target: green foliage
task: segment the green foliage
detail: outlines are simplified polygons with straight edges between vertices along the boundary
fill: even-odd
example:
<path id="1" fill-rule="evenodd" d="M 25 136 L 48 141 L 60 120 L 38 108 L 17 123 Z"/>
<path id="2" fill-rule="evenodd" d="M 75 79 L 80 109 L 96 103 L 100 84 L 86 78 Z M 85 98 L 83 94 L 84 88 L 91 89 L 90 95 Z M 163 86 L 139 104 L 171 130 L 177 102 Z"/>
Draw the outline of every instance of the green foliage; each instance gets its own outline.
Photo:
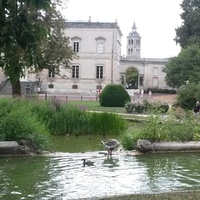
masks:
<path id="1" fill-rule="evenodd" d="M 151 141 L 151 142 L 160 141 L 164 141 L 168 140 L 167 134 L 168 130 L 165 130 L 163 124 L 162 124 L 159 116 L 149 116 L 148 119 L 147 123 L 145 123 L 142 131 L 141 132 L 142 139 L 147 139 Z"/>
<path id="2" fill-rule="evenodd" d="M 144 91 L 147 93 L 149 93 L 150 90 L 153 94 L 154 93 L 169 94 L 176 94 L 176 90 L 172 89 L 165 89 L 159 88 L 155 87 L 157 88 L 148 88 Z"/>
<path id="3" fill-rule="evenodd" d="M 189 83 L 188 85 L 185 85 L 181 88 L 180 89 L 178 93 L 177 102 L 178 105 L 185 109 L 191 110 L 195 104 L 197 100 L 200 96 L 196 96 L 199 94 L 199 91 L 196 89 L 199 88 L 199 84 L 197 87 L 197 85 L 193 83 Z"/>
<path id="4" fill-rule="evenodd" d="M 0 127 L 0 136 L 1 140 L 10 141 L 18 141 L 18 143 L 21 139 L 28 140 L 29 140 L 33 142 L 37 145 L 38 149 L 43 149 L 47 148 L 48 144 L 49 144 L 48 139 L 49 132 L 47 130 L 45 126 L 42 122 L 38 121 L 37 116 L 32 113 L 28 112 L 27 111 L 26 107 L 21 107 L 14 109 L 13 109 L 8 113 L 2 117 L 1 116 Z"/>
<path id="5" fill-rule="evenodd" d="M 24 76 L 27 68 L 32 72 L 38 72 L 44 69 L 53 69 L 56 75 L 60 73 L 59 67 L 62 66 L 66 68 L 69 68 L 68 64 L 72 58 L 73 52 L 69 46 L 69 42 L 68 38 L 64 36 L 62 29 L 65 25 L 64 20 L 58 9 L 59 6 L 62 7 L 64 0 L 40 0 L 42 1 L 34 0 L 15 0 L 17 1 L 4 0 L 4 3 L 0 3 L 0 25 L 1 29 L 0 36 L 0 65 L 6 77 L 8 77 L 12 86 L 12 92 L 13 96 L 21 96 L 20 78 Z"/>
<path id="6" fill-rule="evenodd" d="M 186 84 L 186 81 L 189 81 L 191 83 L 198 83 L 200 79 L 200 70 L 199 66 L 200 60 L 200 50 L 198 46 L 196 45 L 191 45 L 193 46 L 189 46 L 181 51 L 177 57 L 170 58 L 168 62 L 163 70 L 166 74 L 165 78 L 168 85 L 174 88 L 176 87 L 180 88 L 179 87 Z"/>
<path id="7" fill-rule="evenodd" d="M 90 129 L 89 130 L 91 131 L 90 134 L 94 134 L 109 135 L 118 135 L 124 131 L 126 127 L 126 123 L 118 114 L 106 113 L 90 113 L 89 125 Z"/>
<path id="8" fill-rule="evenodd" d="M 64 135 L 68 134 L 73 135 L 98 134 L 105 135 L 110 134 L 119 135 L 126 129 L 127 125 L 125 121 L 118 114 L 106 113 L 100 113 L 90 112 L 83 110 L 76 106 L 69 104 L 61 104 L 61 102 L 53 100 L 43 101 L 37 101 L 17 99 L 0 99 L 0 140 L 4 140 L 8 141 L 13 140 L 19 141 L 23 139 L 24 140 L 29 140 L 33 142 L 37 145 L 38 149 L 44 149 L 48 147 L 49 141 L 48 137 L 50 134 L 55 135 Z"/>
<path id="9" fill-rule="evenodd" d="M 123 135 L 122 133 L 120 139 L 122 145 L 124 149 L 128 150 L 132 150 L 136 148 L 135 147 L 137 143 L 137 141 L 141 138 L 140 127 L 134 126 L 130 126 Z"/>
<path id="10" fill-rule="evenodd" d="M 134 108 L 134 104 L 131 102 L 126 102 L 125 105 L 125 109 L 127 113 L 133 113 Z"/>
<path id="11" fill-rule="evenodd" d="M 131 88 L 137 88 L 138 80 L 138 71 L 134 68 L 128 68 L 126 72 L 126 82 L 127 84 L 131 84 Z M 128 88 L 130 89 L 129 86 Z"/>
<path id="12" fill-rule="evenodd" d="M 143 113 L 145 108 L 144 104 L 142 104 L 138 102 L 139 103 L 134 103 L 134 112 L 137 113 Z"/>
<path id="13" fill-rule="evenodd" d="M 130 97 L 126 90 L 125 89 L 122 85 L 110 84 L 105 87 L 101 93 L 100 98 L 100 104 L 101 106 L 110 107 L 124 107 L 126 102 L 130 101 Z"/>
<path id="14" fill-rule="evenodd" d="M 130 127 L 122 137 L 122 144 L 125 149 L 129 149 L 134 148 L 134 147 L 139 139 L 146 139 L 152 142 L 175 141 L 183 142 L 194 141 L 199 141 L 200 139 L 200 129 L 199 125 L 194 119 L 193 115 L 190 114 L 192 113 L 189 113 L 184 116 L 183 116 L 181 120 L 177 120 L 175 116 L 173 114 L 170 116 L 165 120 L 158 116 L 149 116 L 147 122 L 143 124 L 143 126 L 138 125 L 138 127 Z"/>
<path id="15" fill-rule="evenodd" d="M 158 114 L 161 113 L 166 113 L 169 109 L 169 105 L 164 103 L 156 102 L 151 103 L 147 100 L 143 100 L 143 103 L 137 102 L 134 103 L 130 102 L 126 102 L 125 107 L 127 113 L 143 113 L 145 112 L 153 114 L 152 113 Z"/>
<path id="16" fill-rule="evenodd" d="M 183 23 L 181 23 L 181 26 L 176 29 L 176 36 L 175 41 L 180 44 L 181 47 L 184 48 L 191 44 L 197 44 L 199 47 L 200 41 L 200 37 L 199 33 L 200 27 L 199 23 L 200 19 L 200 14 L 199 16 L 200 10 L 200 3 L 199 1 L 189 0 L 183 0 L 181 6 L 183 10 L 182 14 L 180 15 L 182 20 L 183 20 Z"/>

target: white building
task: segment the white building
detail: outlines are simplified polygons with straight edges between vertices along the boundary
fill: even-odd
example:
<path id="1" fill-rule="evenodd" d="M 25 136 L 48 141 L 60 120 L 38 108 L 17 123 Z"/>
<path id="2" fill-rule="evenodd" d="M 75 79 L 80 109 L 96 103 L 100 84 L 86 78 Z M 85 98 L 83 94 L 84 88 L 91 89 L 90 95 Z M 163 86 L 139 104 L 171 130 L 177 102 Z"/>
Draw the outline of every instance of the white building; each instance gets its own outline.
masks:
<path id="1" fill-rule="evenodd" d="M 127 43 L 126 50 L 127 54 L 126 57 L 121 57 L 120 60 L 120 71 L 121 79 L 123 83 L 126 83 L 126 73 L 127 69 L 132 68 L 136 69 L 138 72 L 138 81 L 137 86 L 139 89 L 156 88 L 160 88 L 164 89 L 168 88 L 165 81 L 165 73 L 162 72 L 163 67 L 167 64 L 168 60 L 168 59 L 146 58 L 141 58 L 141 38 L 137 30 L 135 23 L 134 23 L 131 31 L 127 37 Z"/>
<path id="2" fill-rule="evenodd" d="M 77 52 L 77 58 L 72 61 L 72 70 L 61 69 L 61 77 L 56 75 L 52 71 L 44 70 L 38 75 L 28 74 L 24 81 L 28 81 L 35 82 L 39 80 L 39 83 L 42 91 L 49 93 L 66 94 L 85 94 L 92 90 L 96 92 L 97 90 L 102 89 L 108 84 L 113 83 L 126 85 L 126 73 L 127 69 L 132 68 L 136 69 L 138 73 L 138 79 L 137 88 L 144 89 L 157 87 L 160 88 L 167 88 L 164 78 L 166 74 L 162 72 L 162 69 L 168 61 L 167 59 L 147 58 L 141 58 L 141 38 L 134 23 L 131 31 L 127 38 L 127 55 L 122 57 L 121 54 L 121 43 L 122 33 L 118 25 L 117 21 L 113 23 L 91 22 L 91 18 L 86 22 L 66 22 L 65 34 L 69 37 L 71 46 L 76 54 Z"/>

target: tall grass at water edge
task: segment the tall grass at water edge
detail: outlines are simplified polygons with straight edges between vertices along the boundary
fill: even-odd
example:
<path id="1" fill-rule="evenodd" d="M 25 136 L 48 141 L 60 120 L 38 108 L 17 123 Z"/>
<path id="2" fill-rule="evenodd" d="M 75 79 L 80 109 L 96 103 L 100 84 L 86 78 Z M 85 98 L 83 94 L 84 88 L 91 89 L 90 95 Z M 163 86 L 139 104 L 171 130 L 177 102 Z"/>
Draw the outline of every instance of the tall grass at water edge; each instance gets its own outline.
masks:
<path id="1" fill-rule="evenodd" d="M 39 120 L 37 116 L 34 112 L 30 112 L 31 107 L 32 107 L 30 103 L 25 101 L 22 102 L 21 100 L 17 99 L 1 99 L 0 102 L 0 141 L 12 141 L 29 140 L 33 142 L 36 146 L 37 149 L 47 149 L 49 144 L 48 140 L 49 132 L 46 127 L 44 123 Z"/>
<path id="2" fill-rule="evenodd" d="M 37 101 L 30 100 L 24 99 L 0 99 L 0 125 L 1 127 L 2 121 L 6 121 L 8 125 L 12 120 L 12 125 L 16 121 L 20 119 L 24 119 L 24 123 L 17 123 L 21 126 L 25 126 L 26 123 L 32 126 L 36 126 L 37 125 L 31 122 L 38 122 L 37 127 L 41 127 L 41 131 L 37 130 L 42 133 L 43 132 L 54 135 L 79 134 L 100 134 L 104 135 L 109 134 L 118 134 L 124 131 L 126 127 L 126 123 L 121 117 L 116 114 L 108 113 L 99 113 L 87 112 L 74 105 L 66 103 L 62 104 L 59 100 Z M 17 128 L 15 132 L 10 134 L 14 136 L 8 139 L 14 139 L 16 134 L 20 135 L 22 133 L 17 133 L 21 129 Z M 3 136 L 3 129 L 1 134 L 0 131 L 0 140 L 6 139 Z M 13 130 L 10 125 L 8 131 Z M 17 115 L 11 114 L 13 112 Z M 4 129 L 6 129 L 5 125 Z M 29 132 L 28 130 L 25 131 Z"/>
<path id="3" fill-rule="evenodd" d="M 169 141 L 178 142 L 199 141 L 200 139 L 200 129 L 199 122 L 195 120 L 193 116 L 191 114 L 187 114 L 184 118 L 177 120 L 173 114 L 171 114 L 167 119 L 163 119 L 159 116 L 155 116 L 151 115 L 148 117 L 146 122 L 142 122 L 142 124 L 132 124 L 121 137 L 122 144 L 124 148 L 130 150 L 134 149 L 139 139 L 146 139 L 152 142 L 162 142 L 166 141 L 171 142 Z"/>

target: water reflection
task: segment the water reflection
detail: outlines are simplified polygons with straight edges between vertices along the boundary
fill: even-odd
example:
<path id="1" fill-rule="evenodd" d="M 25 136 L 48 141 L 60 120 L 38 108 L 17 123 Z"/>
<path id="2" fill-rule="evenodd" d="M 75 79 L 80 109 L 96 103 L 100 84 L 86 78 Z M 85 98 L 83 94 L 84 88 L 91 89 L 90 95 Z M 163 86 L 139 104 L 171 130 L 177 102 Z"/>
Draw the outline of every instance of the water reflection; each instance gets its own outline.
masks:
<path id="1" fill-rule="evenodd" d="M 89 152 L 85 153 L 57 153 L 49 155 L 45 157 L 38 157 L 0 158 L 0 199 L 10 200 L 15 199 L 71 199 L 98 197 L 120 194 L 142 193 L 165 192 L 175 190 L 183 190 L 198 189 L 200 186 L 200 181 L 199 154 L 174 154 L 152 155 L 154 154 L 135 156 L 129 156 L 122 152 L 115 153 L 112 158 L 108 158 L 103 154 L 99 154 L 99 152 Z M 94 162 L 93 166 L 83 167 L 83 158 L 89 159 Z"/>
<path id="2" fill-rule="evenodd" d="M 111 168 L 119 166 L 118 162 L 119 164 L 119 159 L 111 158 L 106 158 L 105 160 L 104 158 L 103 165 L 104 166 Z"/>

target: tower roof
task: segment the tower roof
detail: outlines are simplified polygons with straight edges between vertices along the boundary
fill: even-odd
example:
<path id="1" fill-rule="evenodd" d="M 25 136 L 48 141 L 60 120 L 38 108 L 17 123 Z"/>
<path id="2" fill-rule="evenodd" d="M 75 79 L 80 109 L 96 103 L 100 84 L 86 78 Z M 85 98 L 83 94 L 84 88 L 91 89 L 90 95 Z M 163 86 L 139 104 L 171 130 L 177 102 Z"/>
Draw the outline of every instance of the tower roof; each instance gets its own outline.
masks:
<path id="1" fill-rule="evenodd" d="M 135 22 L 134 23 L 132 27 L 132 31 L 129 33 L 129 37 L 140 37 L 139 33 L 137 32 L 137 28 Z"/>

